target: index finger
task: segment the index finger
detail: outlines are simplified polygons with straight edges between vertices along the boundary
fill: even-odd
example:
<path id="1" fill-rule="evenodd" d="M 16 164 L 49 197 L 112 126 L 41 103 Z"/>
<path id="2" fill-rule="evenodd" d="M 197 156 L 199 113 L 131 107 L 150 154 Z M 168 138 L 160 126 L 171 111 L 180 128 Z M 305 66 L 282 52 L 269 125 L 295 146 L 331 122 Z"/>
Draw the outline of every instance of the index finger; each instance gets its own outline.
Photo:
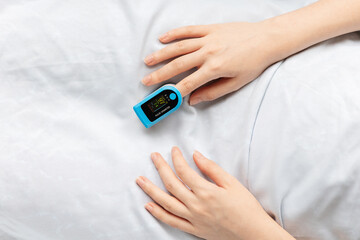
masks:
<path id="1" fill-rule="evenodd" d="M 201 67 L 193 73 L 188 76 L 176 84 L 177 89 L 178 89 L 183 97 L 187 96 L 189 94 L 201 86 L 210 81 L 216 79 L 215 75 L 214 78 Z"/>
<path id="2" fill-rule="evenodd" d="M 172 151 L 172 155 L 174 167 L 177 174 L 184 183 L 189 187 L 190 187 L 193 192 L 198 193 L 198 191 L 202 190 L 208 186 L 213 184 L 203 178 L 194 170 L 188 165 L 181 152 L 177 147 L 173 147 Z"/>

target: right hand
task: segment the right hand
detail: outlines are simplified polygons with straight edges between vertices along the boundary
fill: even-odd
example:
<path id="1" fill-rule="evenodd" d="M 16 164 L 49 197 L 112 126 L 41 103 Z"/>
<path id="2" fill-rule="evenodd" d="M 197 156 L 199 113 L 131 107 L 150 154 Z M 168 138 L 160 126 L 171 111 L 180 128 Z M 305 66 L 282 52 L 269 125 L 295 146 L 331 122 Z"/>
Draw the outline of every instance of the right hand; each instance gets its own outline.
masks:
<path id="1" fill-rule="evenodd" d="M 193 156 L 194 160 L 200 171 L 213 181 L 209 181 L 202 177 L 188 165 L 181 152 L 176 146 L 172 150 L 172 156 L 175 173 L 159 153 L 153 153 L 151 156 L 154 164 L 169 194 L 155 185 L 148 179 L 144 177 L 139 177 L 136 181 L 143 191 L 151 197 L 154 201 L 146 204 L 145 207 L 151 214 L 159 220 L 171 226 L 199 237 L 210 240 L 223 239 L 221 240 L 242 239 L 279 239 L 296 240 L 275 222 L 265 211 L 253 195 L 235 178 L 222 169 L 219 165 L 203 156 L 202 154 L 196 151 Z"/>

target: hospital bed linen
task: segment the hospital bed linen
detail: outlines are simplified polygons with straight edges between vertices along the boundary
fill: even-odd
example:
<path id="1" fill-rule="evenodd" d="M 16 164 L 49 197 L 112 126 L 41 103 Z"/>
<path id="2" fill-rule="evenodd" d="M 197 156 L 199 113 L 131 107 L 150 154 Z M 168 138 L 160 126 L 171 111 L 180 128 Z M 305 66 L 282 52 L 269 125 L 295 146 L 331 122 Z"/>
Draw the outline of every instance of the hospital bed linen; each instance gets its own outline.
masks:
<path id="1" fill-rule="evenodd" d="M 359 235 L 359 208 L 355 206 L 359 195 L 359 153 L 358 147 L 359 101 L 359 36 L 354 34 L 328 41 L 272 66 L 257 79 L 239 91 L 214 102 L 192 107 L 185 102 L 178 111 L 150 129 L 144 129 L 131 107 L 157 87 L 143 87 L 140 82 L 143 76 L 159 67 L 147 68 L 141 60 L 148 54 L 163 47 L 156 39 L 160 34 L 178 26 L 236 21 L 258 21 L 307 5 L 310 1 L 258 1 L 233 0 L 222 1 L 108 0 L 15 0 L 0 2 L 0 240 L 41 240 L 196 239 L 192 236 L 158 222 L 142 206 L 150 200 L 135 184 L 135 178 L 142 174 L 164 188 L 148 155 L 155 150 L 162 153 L 170 163 L 170 146 L 177 145 L 182 149 L 190 165 L 195 168 L 191 155 L 196 148 L 237 178 L 254 193 L 266 210 L 274 214 L 278 223 L 299 239 L 356 239 Z M 176 84 L 185 74 L 169 81 Z"/>

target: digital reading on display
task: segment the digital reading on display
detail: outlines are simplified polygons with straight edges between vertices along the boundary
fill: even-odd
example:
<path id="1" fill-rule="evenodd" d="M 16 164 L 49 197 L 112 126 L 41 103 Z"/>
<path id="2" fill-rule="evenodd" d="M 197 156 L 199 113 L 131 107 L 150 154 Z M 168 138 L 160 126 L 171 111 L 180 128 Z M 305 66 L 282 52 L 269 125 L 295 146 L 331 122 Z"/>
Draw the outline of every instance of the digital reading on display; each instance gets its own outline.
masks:
<path id="1" fill-rule="evenodd" d="M 165 97 L 164 95 L 161 95 L 157 97 L 148 103 L 148 106 L 153 113 L 159 110 L 167 104 L 168 102 Z"/>
<path id="2" fill-rule="evenodd" d="M 143 124 L 148 128 L 155 124 L 179 108 L 182 102 L 182 97 L 180 92 L 176 89 L 175 85 L 167 84 L 155 91 L 133 107 L 135 112 Z"/>

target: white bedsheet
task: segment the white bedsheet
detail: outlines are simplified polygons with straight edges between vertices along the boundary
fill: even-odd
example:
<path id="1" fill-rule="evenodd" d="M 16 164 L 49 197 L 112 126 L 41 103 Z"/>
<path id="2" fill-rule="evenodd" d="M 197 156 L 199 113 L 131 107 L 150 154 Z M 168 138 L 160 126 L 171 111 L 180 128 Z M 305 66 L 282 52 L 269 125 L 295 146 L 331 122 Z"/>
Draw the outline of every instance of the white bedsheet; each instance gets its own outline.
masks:
<path id="1" fill-rule="evenodd" d="M 145 129 L 132 111 L 132 106 L 155 88 L 145 88 L 140 83 L 140 79 L 152 70 L 144 66 L 142 58 L 162 46 L 156 39 L 162 33 L 177 26 L 235 21 L 257 21 L 306 5 L 311 1 L 211 1 L 207 0 L 193 1 L 138 0 L 134 1 L 96 0 L 18 0 L 0 3 L 0 239 L 10 240 L 181 239 L 195 238 L 160 223 L 147 213 L 143 206 L 149 200 L 133 181 L 138 175 L 145 175 L 161 186 L 161 182 L 149 158 L 151 151 L 159 151 L 169 159 L 170 146 L 177 145 L 185 152 L 191 166 L 195 167 L 190 157 L 194 149 L 198 149 L 239 179 L 253 192 L 267 210 L 275 214 L 279 223 L 296 236 L 311 239 L 356 239 L 360 235 L 359 218 L 355 203 L 359 197 L 358 158 L 358 140 L 359 80 L 359 37 L 354 34 L 317 46 L 270 68 L 259 78 L 241 90 L 213 103 L 192 107 L 185 103 L 177 112 L 151 129 Z"/>
<path id="2" fill-rule="evenodd" d="M 261 201 L 264 207 L 270 209 L 276 209 L 276 214 L 284 227 L 300 239 L 360 239 L 360 93 L 360 35 L 356 33 L 328 41 L 286 60 L 279 69 L 269 85 L 260 108 L 254 129 L 250 150 L 248 180 L 250 184 L 250 189 Z"/>

